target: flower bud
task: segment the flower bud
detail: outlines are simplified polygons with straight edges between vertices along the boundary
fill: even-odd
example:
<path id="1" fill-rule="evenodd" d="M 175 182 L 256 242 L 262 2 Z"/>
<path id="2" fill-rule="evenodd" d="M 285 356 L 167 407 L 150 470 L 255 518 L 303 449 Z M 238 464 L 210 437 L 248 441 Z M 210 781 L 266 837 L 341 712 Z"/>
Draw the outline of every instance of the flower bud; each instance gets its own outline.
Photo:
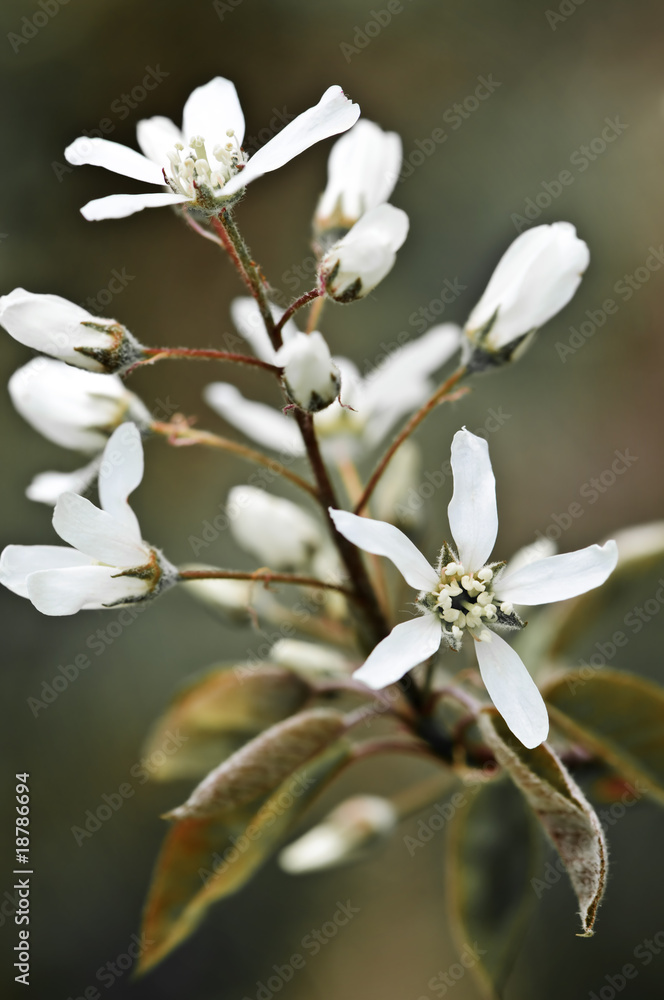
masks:
<path id="1" fill-rule="evenodd" d="M 340 377 L 339 370 L 332 360 L 329 349 L 322 335 L 318 331 L 308 334 L 297 332 L 280 350 L 278 356 L 279 363 L 284 367 L 283 383 L 288 396 L 291 401 L 302 408 L 311 412 L 318 412 L 326 408 L 338 397 L 340 389 Z"/>
<path id="2" fill-rule="evenodd" d="M 131 420 L 141 428 L 147 427 L 151 420 L 150 413 L 137 396 L 127 390 L 119 377 L 74 368 L 50 358 L 35 358 L 12 375 L 8 385 L 13 404 L 22 417 L 47 439 L 65 448 L 91 453 L 101 451 L 115 428 L 125 420 Z"/>
<path id="3" fill-rule="evenodd" d="M 366 212 L 387 201 L 395 186 L 401 166 L 402 146 L 400 138 L 396 133 L 383 131 L 377 124 L 361 118 L 355 126 L 333 145 L 328 162 L 328 180 L 326 188 L 319 201 L 314 218 L 314 232 L 316 245 L 326 248 L 344 235 Z"/>
<path id="4" fill-rule="evenodd" d="M 396 252 L 405 241 L 409 226 L 408 215 L 403 211 L 388 204 L 382 204 L 368 211 L 352 228 L 345 237 L 335 244 L 324 256 L 319 267 L 319 281 L 328 296 L 341 303 L 347 303 L 363 297 L 379 284 L 392 268 L 396 260 Z"/>
<path id="5" fill-rule="evenodd" d="M 124 371 L 143 357 L 143 348 L 128 330 L 112 319 L 102 319 L 91 314 L 81 307 L 57 295 L 31 293 L 18 287 L 9 294 L 0 298 L 0 322 L 11 336 L 20 343 L 74 366 L 96 372 L 112 373 Z"/>
<path id="6" fill-rule="evenodd" d="M 281 571 L 307 568 L 315 555 L 325 542 L 320 525 L 308 514 L 293 502 L 272 495 L 260 489 L 249 486 L 237 486 L 229 492 L 227 511 L 232 534 L 238 544 L 256 557 L 262 565 Z"/>
<path id="7" fill-rule="evenodd" d="M 388 800 L 374 796 L 360 795 L 348 799 L 330 813 L 322 823 L 310 830 L 282 851 L 279 857 L 279 863 L 283 870 L 290 874 L 301 874 L 329 868 L 355 860 L 388 837 L 396 825 L 398 816 L 395 808 Z"/>
<path id="8" fill-rule="evenodd" d="M 472 372 L 514 360 L 525 350 L 534 332 L 566 306 L 576 291 L 589 262 L 588 246 L 577 237 L 574 226 L 564 221 L 535 227 L 517 237 L 500 260 L 479 302 L 473 310 L 466 324 L 466 363 Z"/>

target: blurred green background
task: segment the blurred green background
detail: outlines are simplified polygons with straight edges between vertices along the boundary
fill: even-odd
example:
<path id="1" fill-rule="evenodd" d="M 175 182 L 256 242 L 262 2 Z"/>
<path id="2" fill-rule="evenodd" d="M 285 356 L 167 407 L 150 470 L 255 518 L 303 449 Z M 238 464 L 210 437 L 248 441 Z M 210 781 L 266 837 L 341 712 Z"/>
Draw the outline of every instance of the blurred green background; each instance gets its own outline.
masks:
<path id="1" fill-rule="evenodd" d="M 277 0 L 45 1 L 3 2 L 0 38 L 3 152 L 0 219 L 3 293 L 19 285 L 82 302 L 106 289 L 115 269 L 133 277 L 103 314 L 114 314 L 148 344 L 215 345 L 229 328 L 228 305 L 241 287 L 220 252 L 192 234 L 167 210 L 148 211 L 119 222 L 85 223 L 77 209 L 90 198 L 143 187 L 93 168 L 63 170 L 63 149 L 75 136 L 110 117 L 114 139 L 134 146 L 137 119 L 163 113 L 178 121 L 188 93 L 218 73 L 236 82 L 252 137 L 277 113 L 298 114 L 336 82 L 360 103 L 364 115 L 401 134 L 407 157 L 442 126 L 449 136 L 396 189 L 392 201 L 410 214 L 411 231 L 393 273 L 370 299 L 351 307 L 327 308 L 323 328 L 333 348 L 363 364 L 402 331 L 416 332 L 411 315 L 438 299 L 447 279 L 466 287 L 441 318 L 463 322 L 517 228 L 514 219 L 566 169 L 574 176 L 534 221 L 571 220 L 591 248 L 591 266 L 577 296 L 514 368 L 478 382 L 473 396 L 431 418 L 422 436 L 426 470 L 440 467 L 457 427 L 481 428 L 493 410 L 510 416 L 489 440 L 498 482 L 501 553 L 533 539 L 627 448 L 637 459 L 563 535 L 562 549 L 590 544 L 621 526 L 661 518 L 664 480 L 661 306 L 664 270 L 654 270 L 630 297 L 614 288 L 664 242 L 663 6 L 653 0 L 594 0 L 544 4 L 513 0 L 404 0 L 400 13 L 363 47 L 364 29 L 385 2 Z M 416 824 L 406 824 L 383 853 L 364 867 L 291 881 L 271 863 L 241 894 L 217 907 L 200 931 L 147 979 L 131 984 L 128 971 L 99 983 L 97 971 L 128 951 L 164 826 L 158 815 L 181 800 L 187 788 L 151 786 L 132 777 L 146 731 L 183 679 L 210 663 L 244 654 L 264 641 L 249 630 L 226 631 L 183 593 L 171 593 L 125 631 L 36 719 L 27 705 L 110 619 L 100 612 L 46 620 L 28 602 L 3 591 L 2 800 L 0 895 L 11 900 L 13 773 L 31 772 L 34 842 L 32 947 L 34 995 L 65 1000 L 95 986 L 113 998 L 253 998 L 264 981 L 347 899 L 361 912 L 279 991 L 284 998 L 430 1000 L 429 980 L 457 961 L 444 914 L 443 833 L 411 859 L 402 839 Z M 613 870 L 595 939 L 578 940 L 573 894 L 563 880 L 542 896 L 506 995 L 511 1000 L 588 996 L 633 958 L 634 947 L 664 928 L 661 849 L 664 815 L 642 801 L 609 831 Z M 145 535 L 178 562 L 192 559 L 187 537 L 217 513 L 229 487 L 248 473 L 235 459 L 153 443 L 148 448 L 146 478 L 134 501 Z M 252 186 L 237 219 L 272 284 L 288 293 L 285 272 L 308 257 L 310 217 L 324 183 L 328 141 Z M 42 468 L 75 468 L 77 457 L 50 446 L 20 420 L 5 395 L 0 400 L 3 427 L 2 542 L 52 543 L 49 509 L 24 500 L 23 487 Z M 183 412 L 201 414 L 200 427 L 222 428 L 200 399 L 201 388 L 224 371 L 172 364 L 138 372 L 131 385 L 152 409 L 167 400 Z M 655 615 L 614 664 L 664 681 L 661 659 L 662 624 Z M 70 830 L 127 780 L 136 792 L 94 836 L 77 845 Z M 577 652 L 582 658 L 658 588 L 655 574 L 640 583 L 624 608 Z M 624 996 L 660 997 L 664 953 L 627 985 Z M 447 485 L 428 502 L 428 551 L 440 543 L 449 491 Z M 480 76 L 501 84 L 454 128 L 453 106 L 474 93 Z M 116 103 L 142 81 L 148 67 L 161 69 L 165 80 L 132 110 Z M 4 907 L 2 991 L 12 991 L 15 929 Z M 385 790 L 389 783 L 380 765 L 353 772 L 344 787 Z M 224 536 L 207 552 L 211 561 L 252 565 Z M 29 352 L 5 336 L 0 361 L 5 380 Z M 627 126 L 603 152 L 582 153 L 605 128 L 607 118 Z M 589 335 L 561 360 L 561 348 L 584 321 Z M 236 381 L 252 396 L 264 385 L 260 376 L 239 372 Z M 455 1000 L 480 996 L 467 975 L 453 988 Z M 600 324 L 593 319 L 609 297 L 620 307 Z M 30 20 L 45 8 L 56 12 L 36 31 Z"/>

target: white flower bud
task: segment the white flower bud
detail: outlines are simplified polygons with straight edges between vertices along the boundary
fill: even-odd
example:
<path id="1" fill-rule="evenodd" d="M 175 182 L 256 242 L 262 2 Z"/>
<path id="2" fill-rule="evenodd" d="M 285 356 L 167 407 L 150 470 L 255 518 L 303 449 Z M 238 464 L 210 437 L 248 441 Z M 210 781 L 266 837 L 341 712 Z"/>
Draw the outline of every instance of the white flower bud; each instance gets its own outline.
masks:
<path id="1" fill-rule="evenodd" d="M 278 351 L 278 363 L 284 367 L 283 381 L 287 393 L 291 401 L 306 410 L 316 412 L 324 409 L 336 399 L 340 390 L 340 377 L 339 370 L 332 360 L 329 349 L 322 335 L 318 332 L 307 334 L 298 332 Z"/>
<path id="2" fill-rule="evenodd" d="M 577 237 L 574 225 L 564 222 L 534 227 L 517 237 L 500 260 L 483 295 L 468 319 L 465 330 L 467 339 L 466 352 L 471 369 L 477 370 L 511 360 L 526 346 L 526 338 L 560 311 L 572 298 L 589 263 L 588 245 Z"/>
<path id="3" fill-rule="evenodd" d="M 352 302 L 366 295 L 383 280 L 392 268 L 396 260 L 396 252 L 405 241 L 409 226 L 408 215 L 403 211 L 388 204 L 382 204 L 369 211 L 354 225 L 350 231 L 325 254 L 319 267 L 319 280 L 327 295 L 339 302 Z"/>
<path id="4" fill-rule="evenodd" d="M 233 487 L 229 493 L 227 508 L 231 531 L 238 544 L 256 557 L 262 565 L 278 571 L 306 568 L 325 541 L 319 523 L 297 505 L 289 500 L 274 496 L 260 489 L 249 486 Z"/>
<path id="5" fill-rule="evenodd" d="M 350 662 L 345 656 L 336 650 L 314 643 L 288 639 L 279 639 L 272 647 L 270 651 L 270 658 L 278 665 L 288 669 L 300 675 L 306 680 L 327 677 L 349 676 L 352 669 Z"/>
<path id="6" fill-rule="evenodd" d="M 289 874 L 302 874 L 332 867 L 352 861 L 387 838 L 396 826 L 398 815 L 396 809 L 388 800 L 374 796 L 360 795 L 347 800 L 330 813 L 323 822 L 310 830 L 282 851 L 279 857 L 280 867 Z"/>
<path id="7" fill-rule="evenodd" d="M 63 447 L 89 453 L 100 452 L 115 427 L 125 420 L 131 420 L 144 429 L 151 421 L 150 413 L 137 396 L 127 390 L 119 377 L 77 369 L 50 358 L 35 358 L 12 375 L 8 385 L 13 404 L 22 417 L 47 439 Z"/>
<path id="8" fill-rule="evenodd" d="M 0 323 L 13 338 L 22 344 L 74 366 L 96 372 L 119 372 L 125 370 L 143 357 L 142 347 L 129 331 L 112 319 L 102 319 L 91 314 L 81 307 L 57 295 L 30 293 L 20 287 L 0 299 Z"/>

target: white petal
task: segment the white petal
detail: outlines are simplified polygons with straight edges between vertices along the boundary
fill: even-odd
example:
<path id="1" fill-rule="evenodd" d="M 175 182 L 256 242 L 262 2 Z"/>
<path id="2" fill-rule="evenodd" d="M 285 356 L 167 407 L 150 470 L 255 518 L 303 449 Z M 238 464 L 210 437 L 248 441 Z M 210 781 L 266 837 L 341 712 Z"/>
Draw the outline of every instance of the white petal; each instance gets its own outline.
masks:
<path id="1" fill-rule="evenodd" d="M 81 307 L 57 295 L 32 293 L 18 287 L 0 299 L 0 322 L 14 339 L 27 346 L 83 368 L 99 369 L 98 363 L 77 351 L 77 347 L 108 349 L 114 345 L 111 334 L 83 325 L 91 322 L 102 326 L 114 322 L 93 315 Z"/>
<path id="2" fill-rule="evenodd" d="M 615 541 L 618 547 L 619 565 L 622 567 L 632 562 L 637 563 L 650 558 L 655 559 L 664 554 L 664 520 L 620 529 L 615 536 Z"/>
<path id="3" fill-rule="evenodd" d="M 140 529 L 136 516 L 127 502 L 128 497 L 141 483 L 144 472 L 144 455 L 140 433 L 134 423 L 126 422 L 116 428 L 105 447 L 102 457 L 98 486 L 101 507 L 117 521 L 122 527 L 123 536 L 140 547 L 142 541 Z"/>
<path id="4" fill-rule="evenodd" d="M 137 124 L 137 141 L 144 155 L 161 168 L 169 169 L 170 163 L 168 153 L 174 151 L 176 143 L 186 143 L 179 129 L 169 118 L 162 116 L 155 116 L 148 119 L 140 120 Z M 160 183 L 164 183 L 162 178 Z"/>
<path id="5" fill-rule="evenodd" d="M 28 597 L 36 608 L 44 614 L 54 616 L 71 615 L 82 609 L 93 609 L 137 599 L 145 595 L 148 588 L 147 582 L 136 578 L 117 576 L 117 570 L 112 567 L 100 566 L 88 566 L 65 569 L 54 569 L 32 573 L 28 579 Z"/>
<path id="6" fill-rule="evenodd" d="M 395 133 L 383 131 L 377 124 L 361 118 L 352 129 L 334 144 L 328 162 L 328 183 L 316 209 L 316 221 L 320 225 L 337 210 L 349 225 L 355 222 L 367 211 L 386 201 L 389 197 L 398 179 L 402 156 L 401 138 Z"/>
<path id="7" fill-rule="evenodd" d="M 251 157 L 244 169 L 227 183 L 222 191 L 224 195 L 233 194 L 257 178 L 280 167 L 317 142 L 350 128 L 359 117 L 360 109 L 347 98 L 339 86 L 331 86 L 322 96 L 318 104 L 304 112 L 288 124 Z"/>
<path id="8" fill-rule="evenodd" d="M 454 493 L 448 508 L 450 529 L 457 546 L 460 560 L 465 570 L 471 573 L 482 568 L 488 560 L 496 540 L 498 525 L 494 475 L 492 470 L 487 442 L 464 429 L 454 435 L 451 452 L 451 459 L 454 481 Z"/>
<path id="9" fill-rule="evenodd" d="M 442 639 L 441 625 L 437 615 L 428 612 L 416 618 L 396 626 L 389 635 L 377 645 L 363 665 L 353 676 L 373 689 L 380 689 L 398 681 L 407 671 L 428 659 L 438 650 Z"/>
<path id="10" fill-rule="evenodd" d="M 384 522 L 358 516 L 349 512 L 330 508 L 329 512 L 337 529 L 344 537 L 367 552 L 387 557 L 392 561 L 407 582 L 418 591 L 430 591 L 440 582 L 438 574 L 409 538 L 395 526 Z"/>
<path id="11" fill-rule="evenodd" d="M 368 404 L 373 406 L 373 400 L 406 391 L 406 387 L 414 381 L 425 379 L 448 361 L 459 348 L 461 344 L 462 330 L 454 324 L 442 324 L 433 327 L 424 335 L 407 343 L 390 354 L 388 358 L 365 377 Z"/>
<path id="12" fill-rule="evenodd" d="M 124 525 L 106 512 L 94 506 L 89 500 L 72 493 L 65 493 L 59 497 L 53 514 L 53 525 L 59 536 L 80 551 L 85 553 L 95 560 L 111 566 L 132 568 L 143 565 L 148 561 L 149 553 L 147 549 L 124 537 Z"/>
<path id="13" fill-rule="evenodd" d="M 602 546 L 592 545 L 574 552 L 556 555 L 531 563 L 513 573 L 502 575 L 496 580 L 495 593 L 502 600 L 527 606 L 543 604 L 563 600 L 577 596 L 597 587 L 604 583 L 616 566 L 618 557 L 617 544 L 611 540 Z"/>
<path id="14" fill-rule="evenodd" d="M 88 202 L 81 210 L 81 213 L 87 221 L 100 221 L 108 219 L 117 219 L 127 217 L 146 208 L 168 206 L 190 201 L 189 197 L 168 191 L 164 192 L 143 194 L 115 194 Z"/>
<path id="15" fill-rule="evenodd" d="M 274 496 L 261 489 L 250 486 L 237 486 L 230 490 L 226 508 L 232 534 L 238 544 L 254 555 L 264 565 L 276 570 L 303 569 L 308 567 L 315 552 L 321 548 L 324 541 L 321 525 L 298 505 L 284 498 Z"/>
<path id="16" fill-rule="evenodd" d="M 183 111 L 183 136 L 185 146 L 193 136 L 200 136 L 204 139 L 209 156 L 212 157 L 214 148 L 219 145 L 225 145 L 228 141 L 227 130 L 232 129 L 239 143 L 243 142 L 245 125 L 244 117 L 234 84 L 226 78 L 216 77 L 206 84 L 195 89 L 188 98 Z M 210 163 L 215 163 L 211 157 Z"/>
<path id="17" fill-rule="evenodd" d="M 503 574 L 505 578 L 520 569 L 555 554 L 557 547 L 554 542 L 543 536 L 541 536 L 537 541 L 521 548 L 510 558 L 504 569 Z"/>
<path id="18" fill-rule="evenodd" d="M 93 561 L 87 556 L 71 548 L 63 546 L 31 545 L 9 545 L 4 549 L 0 558 L 0 583 L 21 597 L 28 597 L 27 578 L 30 574 L 41 570 L 88 565 Z"/>
<path id="19" fill-rule="evenodd" d="M 81 494 L 85 493 L 98 474 L 102 456 L 98 455 L 88 465 L 69 473 L 60 473 L 53 470 L 36 475 L 26 490 L 26 495 L 30 500 L 54 506 L 61 495 L 66 492 Z"/>
<path id="20" fill-rule="evenodd" d="M 260 359 L 272 364 L 277 364 L 277 352 L 273 346 L 268 335 L 259 309 L 255 299 L 248 297 L 238 297 L 232 301 L 230 309 L 233 321 L 238 331 L 251 347 L 255 355 Z M 280 318 L 276 314 L 276 310 L 273 306 L 272 311 L 276 319 Z"/>
<path id="21" fill-rule="evenodd" d="M 285 458 L 299 457 L 305 453 L 304 447 L 299 429 L 293 420 L 282 412 L 262 403 L 246 400 L 236 387 L 226 383 L 213 383 L 204 389 L 203 396 L 208 405 L 227 421 L 259 444 L 279 452 Z"/>
<path id="22" fill-rule="evenodd" d="M 289 398 L 304 409 L 314 412 L 327 408 L 338 396 L 340 389 L 340 372 L 332 360 L 328 345 L 320 332 L 314 331 L 309 334 L 300 332 L 281 347 L 277 354 L 279 364 L 284 368 L 283 379 Z"/>
<path id="23" fill-rule="evenodd" d="M 409 226 L 408 216 L 404 211 L 388 204 L 382 204 L 366 213 L 341 240 L 332 246 L 322 259 L 319 272 L 327 293 L 332 297 L 347 302 L 351 289 L 357 299 L 369 293 L 391 271 L 396 259 L 396 252 L 406 239 Z"/>
<path id="24" fill-rule="evenodd" d="M 95 165 L 133 179 L 159 185 L 164 184 L 161 167 L 140 153 L 122 144 L 102 138 L 79 137 L 65 149 L 65 159 L 74 166 L 87 165 Z"/>
<path id="25" fill-rule="evenodd" d="M 546 706 L 536 685 L 519 656 L 509 644 L 494 632 L 487 630 L 489 638 L 484 641 L 475 641 L 475 648 L 483 682 L 493 703 L 511 731 L 526 747 L 531 749 L 540 745 L 548 736 L 549 722 Z"/>

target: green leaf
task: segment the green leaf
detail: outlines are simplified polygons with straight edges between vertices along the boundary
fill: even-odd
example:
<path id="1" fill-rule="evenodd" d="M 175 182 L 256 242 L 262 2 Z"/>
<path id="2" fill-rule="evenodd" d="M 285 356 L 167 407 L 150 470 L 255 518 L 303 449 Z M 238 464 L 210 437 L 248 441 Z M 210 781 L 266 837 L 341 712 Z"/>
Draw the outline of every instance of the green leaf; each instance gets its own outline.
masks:
<path id="1" fill-rule="evenodd" d="M 477 944 L 479 950 L 471 967 L 485 993 L 492 998 L 501 994 L 521 945 L 526 923 L 536 900 L 530 884 L 539 854 L 532 821 L 523 796 L 509 780 L 504 779 L 479 785 L 476 792 L 453 817 L 448 833 L 447 862 L 448 907 L 460 954 L 471 952 Z"/>
<path id="2" fill-rule="evenodd" d="M 582 743 L 638 787 L 639 783 L 659 801 L 664 803 L 664 690 L 656 684 L 634 675 L 604 668 L 594 671 L 587 667 L 567 673 L 552 683 L 544 692 L 552 720 L 571 738 Z"/>
<path id="3" fill-rule="evenodd" d="M 606 878 L 607 854 L 603 832 L 598 817 L 578 786 L 555 753 L 546 743 L 530 751 L 515 738 L 495 710 L 489 709 L 481 712 L 479 718 L 480 729 L 499 762 L 522 792 L 563 861 L 578 899 L 584 937 L 592 934 L 597 910 L 603 894 Z"/>
<path id="4" fill-rule="evenodd" d="M 311 690 L 303 680 L 289 671 L 269 666 L 251 669 L 241 665 L 216 668 L 197 678 L 178 694 L 167 711 L 155 725 L 145 745 L 144 752 L 148 757 L 160 761 L 157 766 L 148 768 L 152 777 L 161 781 L 202 776 L 229 756 L 250 739 L 269 727 L 298 711 L 309 698 Z M 174 732 L 178 749 L 176 753 L 164 753 L 164 748 L 171 745 Z"/>
<path id="5" fill-rule="evenodd" d="M 239 890 L 282 842 L 311 802 L 333 779 L 352 757 L 352 746 L 342 739 L 290 776 L 267 800 L 250 812 L 244 807 L 223 814 L 184 819 L 174 824 L 167 836 L 159 858 L 146 905 L 142 929 L 148 944 L 140 959 L 137 972 L 141 974 L 158 964 L 195 929 L 213 903 Z"/>

